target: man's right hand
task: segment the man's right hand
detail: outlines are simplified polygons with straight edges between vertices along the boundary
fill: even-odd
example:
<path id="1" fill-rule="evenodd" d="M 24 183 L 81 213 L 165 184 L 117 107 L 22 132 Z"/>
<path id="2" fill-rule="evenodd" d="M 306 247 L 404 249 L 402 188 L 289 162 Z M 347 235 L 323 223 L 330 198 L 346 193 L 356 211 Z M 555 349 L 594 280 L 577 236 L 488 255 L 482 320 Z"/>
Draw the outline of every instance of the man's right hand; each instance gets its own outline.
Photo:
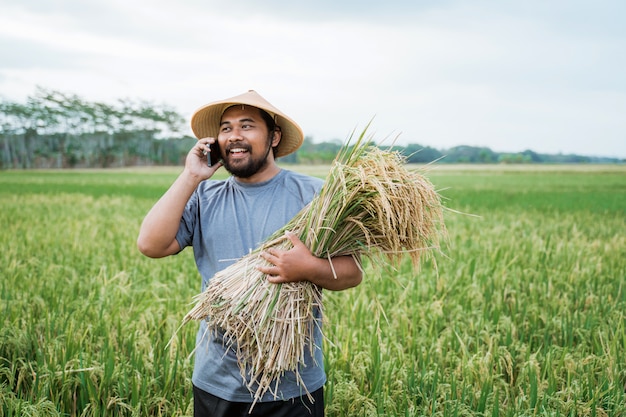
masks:
<path id="1" fill-rule="evenodd" d="M 211 137 L 199 139 L 195 146 L 189 151 L 185 161 L 185 168 L 189 174 L 202 180 L 208 179 L 223 165 L 221 161 L 211 166 L 208 166 L 207 161 L 211 157 L 210 153 L 211 151 L 210 147 L 217 139 Z"/>

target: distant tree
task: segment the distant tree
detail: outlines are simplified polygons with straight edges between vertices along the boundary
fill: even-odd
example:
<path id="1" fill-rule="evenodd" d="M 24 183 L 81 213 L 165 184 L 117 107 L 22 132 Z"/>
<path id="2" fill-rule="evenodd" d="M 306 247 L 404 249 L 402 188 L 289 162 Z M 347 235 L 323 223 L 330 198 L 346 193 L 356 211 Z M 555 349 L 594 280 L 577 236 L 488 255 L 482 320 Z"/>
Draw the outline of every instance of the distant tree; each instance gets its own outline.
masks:
<path id="1" fill-rule="evenodd" d="M 1 166 L 17 168 L 95 166 L 105 167 L 132 164 L 139 159 L 156 162 L 180 160 L 179 154 L 166 156 L 163 152 L 179 152 L 173 149 L 154 145 L 154 140 L 165 138 L 181 138 L 185 120 L 172 109 L 164 106 L 156 106 L 146 102 L 136 102 L 121 99 L 116 105 L 86 102 L 78 96 L 37 88 L 36 92 L 22 104 L 0 100 L 0 160 Z"/>
<path id="2" fill-rule="evenodd" d="M 537 153 L 530 150 L 526 150 L 521 153 L 524 157 L 525 160 L 529 162 L 538 163 L 543 162 L 543 158 Z"/>
<path id="3" fill-rule="evenodd" d="M 487 148 L 481 148 L 478 152 L 478 158 L 477 162 L 482 163 L 492 163 L 496 161 L 497 157 L 494 152 Z"/>
<path id="4" fill-rule="evenodd" d="M 425 147 L 421 145 L 417 144 L 409 144 L 403 149 L 402 153 L 407 157 L 407 162 L 412 163 L 430 163 L 439 160 L 443 155 L 440 151 L 435 149 L 431 147 Z"/>
<path id="5" fill-rule="evenodd" d="M 491 163 L 497 159 L 497 155 L 488 148 L 480 147 L 475 147 L 462 145 L 448 149 L 445 153 L 445 162 L 454 163 L 456 162 L 461 163 Z"/>
<path id="6" fill-rule="evenodd" d="M 305 137 L 303 144 L 298 150 L 295 155 L 295 157 L 298 163 L 313 164 L 330 163 L 334 160 L 342 146 L 342 142 L 338 140 L 323 142 L 316 145 L 310 137 Z M 285 157 L 282 159 L 288 161 Z"/>

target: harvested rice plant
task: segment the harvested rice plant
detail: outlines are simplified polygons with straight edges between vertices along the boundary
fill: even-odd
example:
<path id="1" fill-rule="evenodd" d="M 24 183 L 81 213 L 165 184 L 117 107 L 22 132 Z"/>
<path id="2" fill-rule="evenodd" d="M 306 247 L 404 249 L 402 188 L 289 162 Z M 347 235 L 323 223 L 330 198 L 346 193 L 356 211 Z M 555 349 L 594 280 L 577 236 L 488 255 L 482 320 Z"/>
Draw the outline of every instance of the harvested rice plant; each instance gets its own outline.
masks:
<path id="1" fill-rule="evenodd" d="M 254 403 L 287 371 L 294 372 L 307 396 L 311 393 L 300 377 L 299 366 L 306 366 L 305 354 L 314 355 L 314 332 L 320 325 L 317 312 L 323 317 L 323 303 L 321 290 L 309 282 L 296 282 L 274 285 L 255 267 L 267 264 L 260 252 L 269 248 L 290 249 L 293 245 L 284 232 L 294 233 L 318 257 L 327 258 L 332 268 L 332 257 L 351 256 L 362 270 L 362 258 L 369 258 L 373 265 L 396 265 L 405 256 L 410 258 L 414 268 L 419 268 L 421 259 L 440 249 L 439 241 L 445 237 L 442 202 L 432 183 L 417 171 L 406 169 L 405 159 L 398 153 L 370 145 L 363 133 L 351 146 L 346 146 L 334 162 L 318 195 L 291 220 L 256 249 L 213 276 L 203 294 L 199 294 L 197 304 L 185 317 L 184 321 L 207 320 L 209 329 L 223 332 L 223 337 L 236 353 L 242 378 L 252 375 L 248 388 L 254 395 Z"/>
<path id="2" fill-rule="evenodd" d="M 396 265 L 374 266 L 364 259 L 365 277 L 360 287 L 337 293 L 323 292 L 326 344 L 326 415 L 331 416 L 626 416 L 626 166 L 456 166 L 438 165 L 425 173 L 443 197 L 444 205 L 458 212 L 443 211 L 448 234 L 443 253 L 424 260 L 418 270 L 407 256 Z M 1 171 L 0 177 L 0 416 L 192 416 L 191 374 L 196 325 L 189 323 L 178 330 L 200 287 L 191 252 L 156 261 L 140 256 L 134 244 L 142 217 L 178 174 L 179 168 L 168 169 L 112 171 Z M 329 168 L 294 167 L 324 178 Z"/>

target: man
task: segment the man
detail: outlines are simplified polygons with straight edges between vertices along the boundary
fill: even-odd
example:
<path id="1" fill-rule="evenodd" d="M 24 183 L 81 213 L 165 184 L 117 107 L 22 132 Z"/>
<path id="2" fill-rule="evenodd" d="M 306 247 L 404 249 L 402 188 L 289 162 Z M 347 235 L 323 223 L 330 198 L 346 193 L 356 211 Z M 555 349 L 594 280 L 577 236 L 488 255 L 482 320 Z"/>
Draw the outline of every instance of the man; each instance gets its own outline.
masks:
<path id="1" fill-rule="evenodd" d="M 191 127 L 199 141 L 188 153 L 182 173 L 149 212 L 142 223 L 137 243 L 140 251 L 147 256 L 155 258 L 176 254 L 188 246 L 193 246 L 195 260 L 202 279 L 202 291 L 213 275 L 257 247 L 274 232 L 282 227 L 313 198 L 323 184 L 322 180 L 282 169 L 277 164 L 275 158 L 294 152 L 303 143 L 303 132 L 295 122 L 252 90 L 239 96 L 211 103 L 197 110 L 192 116 Z M 218 334 L 206 331 L 206 322 L 202 320 L 198 333 L 193 378 L 195 416 L 324 416 L 323 387 L 326 380 L 323 364 L 321 332 L 316 333 L 315 354 L 306 358 L 306 365 L 299 370 L 306 387 L 299 386 L 293 373 L 287 373 L 273 392 L 268 392 L 249 412 L 253 397 L 240 375 L 234 348 L 227 348 Z M 287 234 L 295 247 L 286 251 L 274 249 L 262 254 L 270 266 L 260 268 L 272 284 L 307 280 L 325 289 L 342 290 L 358 285 L 362 278 L 360 269 L 351 257 L 336 257 L 331 260 L 315 257 L 294 234 Z M 222 165 L 232 175 L 224 181 L 208 180 Z M 210 152 L 220 152 L 221 161 L 209 166 Z M 313 402 L 306 395 L 305 387 L 312 394 Z"/>

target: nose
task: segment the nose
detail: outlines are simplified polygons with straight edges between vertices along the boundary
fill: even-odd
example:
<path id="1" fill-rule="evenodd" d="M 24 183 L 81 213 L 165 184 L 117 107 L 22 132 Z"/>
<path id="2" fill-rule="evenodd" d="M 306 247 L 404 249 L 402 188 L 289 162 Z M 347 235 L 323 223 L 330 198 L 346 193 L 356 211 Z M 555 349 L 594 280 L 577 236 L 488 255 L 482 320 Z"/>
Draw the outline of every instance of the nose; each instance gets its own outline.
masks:
<path id="1" fill-rule="evenodd" d="M 241 132 L 239 128 L 233 128 L 230 133 L 230 135 L 228 138 L 229 141 L 241 140 L 242 138 Z"/>

